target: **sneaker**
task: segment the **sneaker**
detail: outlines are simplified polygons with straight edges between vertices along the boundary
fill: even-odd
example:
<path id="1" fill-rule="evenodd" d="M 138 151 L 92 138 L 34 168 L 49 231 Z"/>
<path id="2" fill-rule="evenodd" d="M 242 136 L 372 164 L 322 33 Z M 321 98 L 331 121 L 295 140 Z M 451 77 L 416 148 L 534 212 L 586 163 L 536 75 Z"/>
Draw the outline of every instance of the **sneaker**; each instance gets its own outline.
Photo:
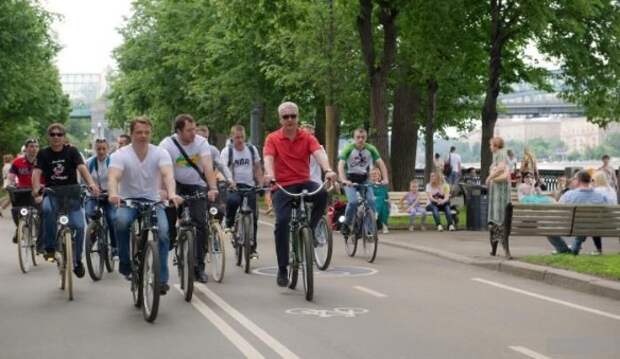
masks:
<path id="1" fill-rule="evenodd" d="M 437 231 L 442 232 L 444 231 L 444 229 L 442 225 L 438 225 L 437 227 Z"/>
<path id="2" fill-rule="evenodd" d="M 596 251 L 592 251 L 591 253 L 590 251 L 590 255 L 595 256 L 601 256 L 602 254 L 602 252 Z"/>
<path id="3" fill-rule="evenodd" d="M 415 231 L 414 230 L 414 226 L 412 225 L 408 227 L 408 230 L 411 232 Z"/>
<path id="4" fill-rule="evenodd" d="M 170 288 L 168 284 L 166 283 L 161 283 L 160 286 L 160 295 L 166 295 Z"/>
<path id="5" fill-rule="evenodd" d="M 279 287 L 285 287 L 289 285 L 287 269 L 285 268 L 281 269 L 278 269 L 277 278 L 277 283 Z"/>
<path id="6" fill-rule="evenodd" d="M 449 231 L 455 231 L 455 229 L 454 225 L 450 224 L 452 225 L 449 225 Z"/>
<path id="7" fill-rule="evenodd" d="M 113 247 L 111 251 L 111 253 L 113 261 L 119 261 L 119 258 L 118 249 Z"/>
<path id="8" fill-rule="evenodd" d="M 250 255 L 250 258 L 253 259 L 258 259 L 259 256 L 257 251 L 255 250 L 253 250 Z"/>
<path id="9" fill-rule="evenodd" d="M 383 234 L 389 234 L 389 230 L 387 226 L 385 225 L 384 224 L 382 231 Z"/>
<path id="10" fill-rule="evenodd" d="M 55 251 L 54 249 L 48 250 L 50 249 L 46 250 L 46 251 L 44 255 L 45 260 L 49 262 L 54 262 L 55 260 Z"/>
<path id="11" fill-rule="evenodd" d="M 207 283 L 208 281 L 208 276 L 206 272 L 204 271 L 196 271 L 194 276 L 194 280 L 201 283 Z"/>
<path id="12" fill-rule="evenodd" d="M 84 277 L 85 273 L 85 270 L 83 265 L 81 261 L 77 261 L 75 265 L 73 270 L 75 274 L 78 278 L 80 278 Z"/>

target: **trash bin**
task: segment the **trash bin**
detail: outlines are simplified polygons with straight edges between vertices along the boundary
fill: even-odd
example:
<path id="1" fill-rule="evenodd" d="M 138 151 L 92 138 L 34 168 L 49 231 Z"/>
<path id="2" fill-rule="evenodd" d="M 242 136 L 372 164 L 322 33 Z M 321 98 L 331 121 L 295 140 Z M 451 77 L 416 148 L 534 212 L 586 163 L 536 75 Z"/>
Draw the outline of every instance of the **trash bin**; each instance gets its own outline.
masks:
<path id="1" fill-rule="evenodd" d="M 488 197 L 487 188 L 484 186 L 473 184 L 468 185 L 462 185 L 465 198 L 465 204 L 467 212 L 466 215 L 466 229 L 472 231 L 483 231 L 487 229 L 488 205 Z"/>

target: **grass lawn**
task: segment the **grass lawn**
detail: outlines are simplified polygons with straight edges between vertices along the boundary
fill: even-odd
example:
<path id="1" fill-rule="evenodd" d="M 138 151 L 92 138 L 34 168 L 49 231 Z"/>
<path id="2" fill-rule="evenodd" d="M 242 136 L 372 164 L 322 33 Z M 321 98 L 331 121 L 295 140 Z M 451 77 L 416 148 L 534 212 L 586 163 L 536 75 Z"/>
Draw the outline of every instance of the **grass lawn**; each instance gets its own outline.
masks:
<path id="1" fill-rule="evenodd" d="M 597 256 L 582 255 L 574 256 L 571 254 L 566 254 L 562 255 L 534 256 L 521 257 L 520 260 L 535 264 L 543 265 L 557 268 L 566 269 L 585 274 L 591 274 L 609 279 L 620 280 L 620 254 L 616 254 Z"/>
<path id="2" fill-rule="evenodd" d="M 388 227 L 401 228 L 407 228 L 409 222 L 409 218 L 405 216 L 401 216 L 399 217 L 390 217 L 388 223 Z M 459 222 L 457 229 L 466 229 L 466 207 L 461 207 L 463 208 L 459 208 L 459 212 L 458 216 Z M 427 215 L 425 221 L 425 225 L 427 229 L 434 228 L 434 221 L 432 215 Z M 446 228 L 445 215 L 440 215 L 442 223 Z M 420 224 L 421 216 L 417 216 L 416 221 L 416 225 Z"/>

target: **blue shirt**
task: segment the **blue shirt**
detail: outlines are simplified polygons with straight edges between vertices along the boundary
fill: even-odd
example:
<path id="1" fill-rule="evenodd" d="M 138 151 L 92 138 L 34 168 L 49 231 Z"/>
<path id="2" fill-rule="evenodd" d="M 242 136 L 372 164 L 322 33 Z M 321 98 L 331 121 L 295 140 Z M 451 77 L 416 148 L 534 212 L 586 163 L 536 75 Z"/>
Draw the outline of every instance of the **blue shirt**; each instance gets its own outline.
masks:
<path id="1" fill-rule="evenodd" d="M 611 204 L 606 197 L 590 188 L 588 189 L 582 188 L 574 189 L 567 192 L 560 197 L 559 203 L 572 204 Z"/>

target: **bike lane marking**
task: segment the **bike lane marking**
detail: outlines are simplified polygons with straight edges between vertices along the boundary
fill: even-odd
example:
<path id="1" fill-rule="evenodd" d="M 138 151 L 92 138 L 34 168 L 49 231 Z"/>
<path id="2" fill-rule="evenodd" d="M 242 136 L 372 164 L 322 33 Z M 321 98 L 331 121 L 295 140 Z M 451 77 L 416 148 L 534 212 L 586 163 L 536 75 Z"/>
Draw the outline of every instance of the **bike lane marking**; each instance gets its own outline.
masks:
<path id="1" fill-rule="evenodd" d="M 283 358 L 290 359 L 298 359 L 300 358 L 285 346 L 241 313 L 204 285 L 205 284 L 195 283 L 195 289 L 197 289 L 206 296 L 239 323 L 279 355 Z"/>
<path id="2" fill-rule="evenodd" d="M 216 313 L 208 307 L 208 306 L 195 296 L 193 296 L 191 302 L 195 309 L 199 312 L 213 324 L 231 343 L 237 347 L 246 358 L 251 358 L 264 359 L 263 355 L 247 341 L 234 329 L 229 325 Z M 180 292 L 183 293 L 178 284 L 173 286 Z"/>
<path id="3" fill-rule="evenodd" d="M 521 346 L 509 346 L 510 349 L 514 351 L 518 352 L 530 358 L 535 359 L 551 359 L 550 357 L 543 355 L 525 347 Z"/>
<path id="4" fill-rule="evenodd" d="M 611 319 L 620 320 L 620 315 L 618 315 L 584 306 L 561 300 L 539 294 L 520 289 L 480 278 L 471 278 L 471 280 L 493 286 L 525 295 L 539 299 L 554 303 L 559 304 L 575 309 L 606 317 Z"/>
<path id="5" fill-rule="evenodd" d="M 360 286 L 354 286 L 353 288 L 371 295 L 380 298 L 384 298 L 388 297 L 387 295 L 376 291 L 366 287 Z"/>

